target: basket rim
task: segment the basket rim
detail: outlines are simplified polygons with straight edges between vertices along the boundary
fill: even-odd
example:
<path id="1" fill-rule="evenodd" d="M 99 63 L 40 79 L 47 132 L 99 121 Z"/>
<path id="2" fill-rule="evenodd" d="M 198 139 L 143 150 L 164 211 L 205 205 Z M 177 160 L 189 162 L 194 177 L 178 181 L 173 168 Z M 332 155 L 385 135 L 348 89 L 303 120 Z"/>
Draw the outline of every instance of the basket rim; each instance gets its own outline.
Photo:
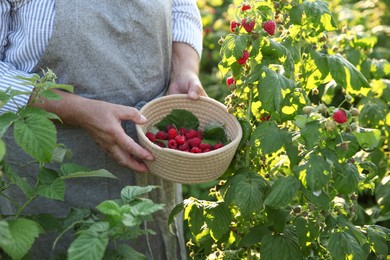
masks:
<path id="1" fill-rule="evenodd" d="M 242 135 L 242 129 L 238 119 L 234 116 L 226 112 L 227 114 L 231 116 L 234 122 L 237 127 L 237 134 L 234 139 L 232 139 L 229 143 L 218 149 L 214 150 L 204 153 L 193 153 L 176 150 L 168 148 L 163 148 L 155 144 L 143 135 L 141 135 L 144 140 L 152 148 L 156 151 L 167 153 L 178 156 L 189 158 L 205 158 L 213 155 L 217 155 L 224 152 L 229 149 L 233 146 L 237 145 L 237 143 L 241 141 Z M 188 94 L 171 94 L 154 99 L 146 104 L 140 109 L 141 115 L 148 107 L 152 106 L 156 103 L 162 102 L 164 100 L 185 99 L 189 99 Z M 218 106 L 226 111 L 227 111 L 226 106 L 220 102 L 212 98 L 205 96 L 200 96 L 199 100 L 210 102 L 214 105 Z M 135 124 L 137 132 L 144 133 L 142 129 L 140 124 Z"/>

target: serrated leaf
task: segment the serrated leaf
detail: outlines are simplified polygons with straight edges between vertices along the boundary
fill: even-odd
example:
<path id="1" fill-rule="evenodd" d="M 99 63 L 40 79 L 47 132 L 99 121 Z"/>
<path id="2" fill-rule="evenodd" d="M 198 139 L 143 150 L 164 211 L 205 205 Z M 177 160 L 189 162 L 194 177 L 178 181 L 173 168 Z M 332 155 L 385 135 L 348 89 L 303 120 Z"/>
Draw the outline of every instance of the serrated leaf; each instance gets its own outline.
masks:
<path id="1" fill-rule="evenodd" d="M 329 66 L 330 70 L 330 73 L 335 81 L 340 85 L 346 87 L 347 91 L 359 90 L 362 88 L 369 88 L 370 86 L 367 80 L 360 71 L 358 71 L 356 67 L 347 60 L 340 55 L 341 54 L 337 54 L 328 57 Z"/>
<path id="2" fill-rule="evenodd" d="M 362 126 L 367 127 L 375 127 L 380 124 L 380 123 L 390 112 L 390 110 L 388 106 L 384 100 L 379 99 L 375 98 L 371 98 L 366 101 L 363 107 L 360 112 L 359 118 L 359 122 Z"/>
<path id="3" fill-rule="evenodd" d="M 255 244 L 259 243 L 263 238 L 266 235 L 271 233 L 267 226 L 266 226 L 262 224 L 253 227 L 246 233 L 244 234 L 238 244 L 241 247 L 250 247 Z"/>
<path id="4" fill-rule="evenodd" d="M 125 244 L 120 244 L 122 245 L 119 245 L 116 251 L 116 255 L 117 254 L 115 259 L 123 259 L 140 260 L 146 260 L 147 258 L 146 256 L 138 252 L 131 247 Z"/>
<path id="5" fill-rule="evenodd" d="M 27 106 L 19 111 L 19 115 L 24 117 L 28 117 L 33 115 L 45 117 L 52 120 L 57 120 L 61 121 L 60 117 L 53 113 L 48 112 L 40 108 L 29 106 Z"/>
<path id="6" fill-rule="evenodd" d="M 328 249 L 334 259 L 346 259 L 347 256 L 352 256 L 354 260 L 355 259 L 360 260 L 365 260 L 366 258 L 364 257 L 363 250 L 355 238 L 347 233 L 343 232 L 340 232 L 336 233 L 332 233 L 330 236 L 328 245 Z"/>
<path id="7" fill-rule="evenodd" d="M 15 114 L 11 112 L 4 112 L 0 117 L 0 138 L 2 138 L 4 134 L 8 129 L 19 117 Z"/>
<path id="8" fill-rule="evenodd" d="M 378 229 L 374 226 L 369 226 L 368 224 L 367 228 L 367 232 L 368 238 L 373 247 L 374 251 L 377 255 L 387 256 L 388 254 L 388 248 L 386 238 L 387 238 L 387 234 L 380 229 Z"/>
<path id="9" fill-rule="evenodd" d="M 327 185 L 330 179 L 330 174 L 331 170 L 329 165 L 324 158 L 320 156 L 315 154 L 311 154 L 307 162 L 302 165 L 296 167 L 294 170 L 298 175 L 304 186 L 308 188 L 312 191 L 316 191 L 320 190 Z"/>
<path id="10" fill-rule="evenodd" d="M 302 5 L 294 5 L 289 11 L 290 19 L 291 23 L 299 25 L 303 24 L 302 23 L 302 18 L 303 12 L 304 10 Z"/>
<path id="11" fill-rule="evenodd" d="M 353 192 L 357 192 L 358 188 L 359 178 L 359 172 L 355 164 L 349 163 L 342 163 L 340 171 L 337 171 L 334 177 L 334 185 L 338 192 L 342 194 L 348 194 Z"/>
<path id="12" fill-rule="evenodd" d="M 369 151 L 378 147 L 380 143 L 381 139 L 381 131 L 377 129 L 360 128 L 360 132 L 353 132 L 353 134 L 356 138 L 360 146 L 364 149 Z"/>
<path id="13" fill-rule="evenodd" d="M 27 153 L 32 157 L 40 162 L 50 162 L 51 160 L 52 154 L 56 146 L 56 129 L 54 125 L 50 120 L 45 117 L 40 116 L 36 115 L 31 115 L 23 120 L 19 120 L 15 122 L 14 127 L 14 137 L 17 144 Z"/>
<path id="14" fill-rule="evenodd" d="M 301 136 L 305 141 L 307 148 L 311 148 L 318 143 L 320 132 L 321 125 L 319 121 L 315 120 L 316 121 L 310 121 L 306 122 L 304 126 L 301 129 Z"/>
<path id="15" fill-rule="evenodd" d="M 322 79 L 324 79 L 328 76 L 329 72 L 329 65 L 328 61 L 327 56 L 321 53 L 314 50 L 310 50 L 310 55 L 314 61 L 316 66 L 321 73 Z"/>
<path id="16" fill-rule="evenodd" d="M 199 121 L 198 119 L 192 112 L 185 109 L 173 109 L 171 112 L 155 125 L 156 126 L 161 130 L 165 130 L 168 125 L 173 125 L 177 128 L 196 129 L 194 130 L 198 129 L 199 125 Z"/>
<path id="17" fill-rule="evenodd" d="M 267 234 L 263 239 L 261 245 L 261 252 L 262 252 L 261 256 L 262 260 L 276 260 L 274 259 L 282 260 L 301 259 L 303 258 L 298 242 L 286 235 L 278 234 Z"/>
<path id="18" fill-rule="evenodd" d="M 102 213 L 106 215 L 118 216 L 121 215 L 121 211 L 120 207 L 117 203 L 116 201 L 111 200 L 107 200 L 100 203 L 100 204 L 96 206 L 96 210 L 97 209 Z"/>
<path id="19" fill-rule="evenodd" d="M 143 199 L 145 200 L 140 201 L 135 204 L 131 205 L 131 212 L 133 215 L 140 216 L 146 216 L 151 215 L 151 214 L 164 208 L 165 205 L 163 204 L 156 204 L 151 200 L 147 199 Z"/>
<path id="20" fill-rule="evenodd" d="M 314 27 L 321 31 L 324 30 L 330 31 L 338 29 L 337 28 L 334 18 L 328 7 L 328 3 L 321 1 L 304 1 L 303 4 L 304 10 L 306 14 L 306 18 L 310 21 L 312 22 Z"/>
<path id="21" fill-rule="evenodd" d="M 142 195 L 148 193 L 153 190 L 157 188 L 158 188 L 158 186 L 154 186 L 148 185 L 150 186 L 142 186 L 144 187 L 138 186 L 128 186 L 124 187 L 121 191 L 121 198 L 126 202 L 130 202 L 138 198 Z"/>
<path id="22" fill-rule="evenodd" d="M 260 72 L 262 76 L 259 82 L 258 88 L 259 94 L 259 99 L 262 103 L 262 107 L 267 111 L 280 111 L 281 105 L 283 99 L 282 90 L 287 89 L 294 87 L 294 83 L 288 79 L 284 76 L 264 66 Z"/>
<path id="23" fill-rule="evenodd" d="M 13 259 L 20 259 L 25 256 L 32 246 L 35 240 L 39 235 L 41 233 L 42 229 L 37 222 L 24 218 L 17 218 L 19 219 L 9 221 L 9 230 L 11 234 L 12 238 L 12 243 L 2 245 L 3 250 Z"/>
<path id="24" fill-rule="evenodd" d="M 12 236 L 10 231 L 8 222 L 3 220 L 0 220 L 0 248 L 2 248 L 4 244 L 5 245 L 10 244 L 12 241 Z"/>
<path id="25" fill-rule="evenodd" d="M 289 203 L 294 197 L 298 191 L 301 185 L 298 179 L 297 179 L 293 176 L 288 176 L 286 177 L 281 177 L 276 180 L 271 189 L 271 191 L 267 196 L 264 202 L 264 205 L 266 205 L 270 206 L 274 208 L 278 208 L 283 207 L 288 205 Z"/>
<path id="26" fill-rule="evenodd" d="M 187 218 L 189 228 L 191 232 L 194 236 L 198 235 L 201 231 L 202 226 L 204 225 L 205 219 L 205 218 L 203 214 L 204 210 L 201 206 L 194 203 L 195 204 L 190 204 L 186 207 L 185 211 Z"/>
<path id="27" fill-rule="evenodd" d="M 91 260 L 102 259 L 107 246 L 109 241 L 108 232 L 109 228 L 109 224 L 106 222 L 98 222 L 90 227 L 88 230 L 84 231 L 73 241 L 68 250 L 68 260 Z"/>
<path id="28" fill-rule="evenodd" d="M 32 187 L 30 185 L 26 179 L 21 177 L 16 173 L 13 170 L 10 166 L 9 164 L 5 163 L 5 168 L 4 175 L 8 178 L 10 182 L 14 184 L 23 192 L 26 197 L 30 197 L 32 195 L 33 191 Z"/>
<path id="29" fill-rule="evenodd" d="M 254 173 L 245 173 L 241 172 L 229 180 L 228 189 L 225 195 L 227 201 L 234 201 L 234 202 L 240 210 L 244 216 L 248 216 L 255 212 L 260 211 L 263 207 L 263 202 L 264 192 L 267 185 L 264 179 L 260 176 Z"/>
<path id="30" fill-rule="evenodd" d="M 128 214 L 126 213 L 122 215 L 122 222 L 125 226 L 130 227 L 138 227 L 143 222 L 143 218 L 140 216 L 135 216 L 132 214 Z"/>
<path id="31" fill-rule="evenodd" d="M 203 132 L 203 140 L 207 139 L 207 142 L 212 143 L 216 143 L 218 142 L 225 143 L 227 142 L 227 138 L 226 131 L 224 125 L 218 122 L 210 122 L 205 125 L 205 128 Z"/>
<path id="32" fill-rule="evenodd" d="M 55 179 L 52 183 L 48 184 L 42 184 L 38 186 L 37 190 L 37 194 L 41 195 L 42 196 L 53 200 L 57 200 L 64 201 L 65 191 L 65 184 L 63 180 L 59 178 Z"/>
<path id="33" fill-rule="evenodd" d="M 211 235 L 215 241 L 217 241 L 224 235 L 228 232 L 229 232 L 232 219 L 232 213 L 224 202 L 219 202 L 216 207 L 212 207 L 208 208 L 205 209 L 206 216 L 205 220 L 210 230 Z"/>
<path id="34" fill-rule="evenodd" d="M 283 143 L 284 137 L 282 132 L 275 123 L 271 122 L 264 122 L 259 124 L 253 132 L 250 140 L 251 146 L 258 147 L 260 148 L 263 154 L 269 154 L 277 151 L 283 147 Z M 259 146 L 258 146 L 257 141 L 259 141 Z"/>

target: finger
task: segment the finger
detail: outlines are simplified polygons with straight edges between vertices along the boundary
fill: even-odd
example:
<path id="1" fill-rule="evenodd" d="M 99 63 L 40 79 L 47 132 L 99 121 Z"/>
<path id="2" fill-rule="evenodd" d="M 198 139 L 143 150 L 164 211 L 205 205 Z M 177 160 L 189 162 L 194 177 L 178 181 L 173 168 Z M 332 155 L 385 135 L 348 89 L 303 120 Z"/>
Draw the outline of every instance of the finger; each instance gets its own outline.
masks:
<path id="1" fill-rule="evenodd" d="M 119 121 L 128 120 L 129 120 L 137 124 L 142 124 L 146 122 L 146 118 L 140 113 L 140 111 L 133 107 L 123 106 L 118 106 L 117 113 L 116 113 Z"/>
<path id="2" fill-rule="evenodd" d="M 190 99 L 197 99 L 201 96 L 207 96 L 206 92 L 205 91 L 200 82 L 192 83 L 189 89 L 188 94 Z"/>
<path id="3" fill-rule="evenodd" d="M 141 173 L 148 173 L 149 171 L 148 167 L 140 160 L 132 156 L 125 151 L 124 151 L 118 146 L 114 146 L 110 148 L 110 150 L 109 154 L 113 157 L 115 161 L 117 161 L 119 165 L 126 167 L 134 171 Z"/>
<path id="4" fill-rule="evenodd" d="M 154 159 L 153 155 L 147 150 L 142 147 L 131 138 L 124 132 L 119 134 L 115 137 L 115 141 L 118 146 L 124 151 L 128 154 L 136 157 L 142 160 L 148 160 L 150 161 Z"/>

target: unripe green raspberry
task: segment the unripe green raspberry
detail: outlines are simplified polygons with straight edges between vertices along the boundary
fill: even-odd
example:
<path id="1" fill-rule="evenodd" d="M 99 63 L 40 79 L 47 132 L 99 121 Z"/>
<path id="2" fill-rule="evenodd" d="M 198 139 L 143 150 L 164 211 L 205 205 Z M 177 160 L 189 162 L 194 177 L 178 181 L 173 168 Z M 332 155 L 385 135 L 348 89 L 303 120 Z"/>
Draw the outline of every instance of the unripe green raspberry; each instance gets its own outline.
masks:
<path id="1" fill-rule="evenodd" d="M 326 130 L 330 132 L 336 129 L 337 125 L 337 124 L 334 120 L 330 119 L 328 119 L 325 123 L 325 128 L 328 129 Z"/>
<path id="2" fill-rule="evenodd" d="M 314 110 L 314 107 L 312 106 L 306 106 L 302 108 L 303 113 L 308 115 L 309 114 Z"/>
<path id="3" fill-rule="evenodd" d="M 360 115 L 360 111 L 356 108 L 351 108 L 350 111 L 351 115 L 354 116 L 359 116 Z"/>

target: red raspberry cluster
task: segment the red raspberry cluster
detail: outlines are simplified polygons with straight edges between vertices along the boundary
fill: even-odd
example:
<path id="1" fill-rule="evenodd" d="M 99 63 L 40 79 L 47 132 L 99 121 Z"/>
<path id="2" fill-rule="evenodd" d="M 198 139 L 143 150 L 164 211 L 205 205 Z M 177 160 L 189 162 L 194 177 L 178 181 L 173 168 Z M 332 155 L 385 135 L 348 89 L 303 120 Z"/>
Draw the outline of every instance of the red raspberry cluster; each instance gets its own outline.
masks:
<path id="1" fill-rule="evenodd" d="M 223 142 L 212 145 L 203 141 L 203 135 L 202 131 L 198 130 L 182 128 L 177 129 L 172 126 L 168 126 L 165 131 L 161 130 L 156 133 L 150 132 L 150 131 L 146 133 L 146 137 L 152 142 L 161 147 L 184 151 L 194 153 L 203 153 L 218 149 L 224 146 Z"/>

